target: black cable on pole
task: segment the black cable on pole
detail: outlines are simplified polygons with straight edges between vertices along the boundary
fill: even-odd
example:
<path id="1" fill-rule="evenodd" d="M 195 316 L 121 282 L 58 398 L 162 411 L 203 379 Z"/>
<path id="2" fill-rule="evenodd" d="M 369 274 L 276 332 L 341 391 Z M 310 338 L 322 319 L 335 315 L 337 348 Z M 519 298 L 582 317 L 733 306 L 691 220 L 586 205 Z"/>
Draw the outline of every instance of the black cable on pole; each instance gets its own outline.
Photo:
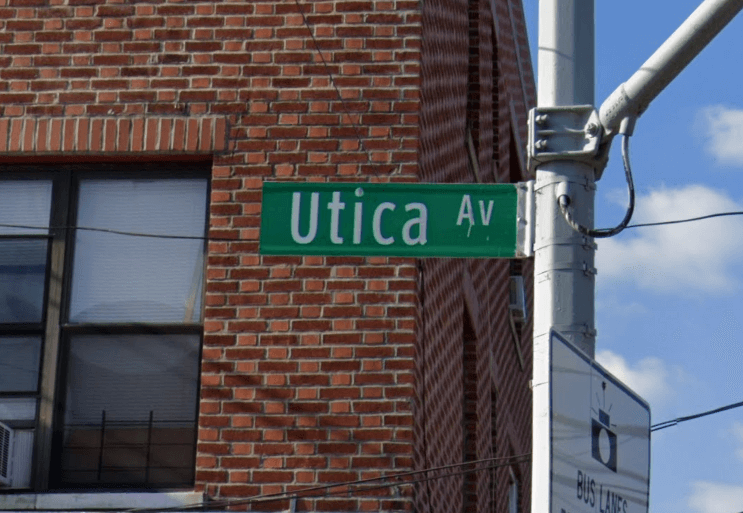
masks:
<path id="1" fill-rule="evenodd" d="M 621 151 L 629 195 L 629 204 L 624 218 L 618 225 L 613 228 L 605 229 L 590 229 L 580 224 L 573 218 L 570 206 L 570 198 L 565 195 L 559 197 L 558 202 L 561 211 L 566 221 L 572 229 L 584 235 L 595 238 L 607 238 L 618 234 L 626 228 L 633 214 L 635 206 L 635 192 L 629 156 L 629 135 L 624 134 L 622 140 Z"/>

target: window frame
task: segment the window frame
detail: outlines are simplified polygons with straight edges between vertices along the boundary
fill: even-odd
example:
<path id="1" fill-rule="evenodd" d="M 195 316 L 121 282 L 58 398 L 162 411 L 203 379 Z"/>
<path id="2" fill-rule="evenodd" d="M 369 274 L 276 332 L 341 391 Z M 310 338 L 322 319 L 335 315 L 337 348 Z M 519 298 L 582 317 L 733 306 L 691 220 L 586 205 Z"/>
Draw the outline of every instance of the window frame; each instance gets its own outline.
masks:
<path id="1" fill-rule="evenodd" d="M 199 336 L 198 366 L 199 370 L 203 345 L 203 329 L 205 300 L 211 182 L 211 162 L 198 160 L 193 162 L 168 162 L 94 163 L 50 165 L 30 165 L 18 164 L 1 166 L 0 181 L 39 179 L 51 180 L 52 187 L 49 229 L 46 234 L 18 235 L 0 235 L 0 239 L 17 237 L 44 238 L 48 240 L 43 306 L 40 327 L 37 323 L 19 324 L 0 324 L 0 333 L 9 335 L 18 334 L 38 334 L 42 340 L 37 391 L 31 488 L 34 493 L 52 491 L 60 487 L 60 473 L 54 469 L 60 467 L 62 420 L 64 414 L 65 382 L 69 353 L 69 343 L 72 336 L 85 333 L 136 334 L 189 334 Z M 70 303 L 80 182 L 87 178 L 110 180 L 141 179 L 169 179 L 175 180 L 197 178 L 205 180 L 205 215 L 200 309 L 197 322 L 163 323 L 132 322 L 104 323 L 68 323 Z M 195 464 L 201 373 L 197 370 L 194 437 L 194 468 Z M 83 487 L 99 490 L 122 488 L 112 483 L 107 485 Z M 3 393 L 4 397 L 32 395 L 28 393 Z M 129 489 L 153 489 L 144 484 Z"/>

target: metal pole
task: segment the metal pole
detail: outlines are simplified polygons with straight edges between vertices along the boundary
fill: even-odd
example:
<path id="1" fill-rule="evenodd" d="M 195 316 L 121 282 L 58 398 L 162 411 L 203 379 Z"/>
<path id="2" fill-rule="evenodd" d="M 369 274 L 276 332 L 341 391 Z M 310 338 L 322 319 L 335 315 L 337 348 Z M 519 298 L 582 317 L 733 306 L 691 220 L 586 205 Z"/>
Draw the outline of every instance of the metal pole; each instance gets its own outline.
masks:
<path id="1" fill-rule="evenodd" d="M 577 224 L 589 229 L 593 228 L 595 183 L 605 161 L 586 144 L 603 132 L 603 152 L 608 151 L 611 139 L 619 130 L 631 135 L 633 122 L 649 104 L 743 7 L 743 0 L 705 0 L 689 18 L 628 81 L 620 86 L 603 104 L 598 115 L 594 109 L 594 0 L 541 0 L 539 14 L 538 107 L 531 119 L 529 151 L 532 163 L 540 163 L 536 168 L 536 198 L 534 344 L 532 513 L 551 513 L 550 404 L 550 332 L 555 329 L 592 359 L 595 351 L 594 306 L 594 241 L 569 227 L 560 211 L 557 198 L 565 196 Z M 596 119 L 579 117 L 589 111 Z"/>
<path id="2" fill-rule="evenodd" d="M 549 332 L 554 328 L 590 356 L 594 357 L 595 343 L 594 314 L 594 243 L 568 226 L 558 208 L 558 192 L 569 188 L 576 220 L 585 227 L 593 228 L 595 185 L 595 171 L 590 165 L 571 161 L 552 161 L 538 167 L 536 175 L 536 203 L 534 340 L 532 513 L 548 513 L 550 506 L 549 480 L 550 466 L 549 401 Z M 539 0 L 538 106 L 594 105 L 594 0 Z"/>

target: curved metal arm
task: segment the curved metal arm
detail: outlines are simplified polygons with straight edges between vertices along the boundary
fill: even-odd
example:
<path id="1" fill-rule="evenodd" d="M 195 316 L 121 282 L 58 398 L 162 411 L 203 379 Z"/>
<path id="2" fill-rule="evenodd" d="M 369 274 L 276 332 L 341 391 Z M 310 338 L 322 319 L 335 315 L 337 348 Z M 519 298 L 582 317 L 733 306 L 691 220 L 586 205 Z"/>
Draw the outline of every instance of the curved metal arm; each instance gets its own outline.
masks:
<path id="1" fill-rule="evenodd" d="M 599 110 L 599 117 L 604 130 L 604 136 L 607 143 L 617 132 L 622 121 L 626 118 L 636 118 L 643 113 L 650 103 L 701 51 L 743 8 L 743 0 L 705 0 L 642 66 L 629 80 L 622 84 L 604 101 Z"/>

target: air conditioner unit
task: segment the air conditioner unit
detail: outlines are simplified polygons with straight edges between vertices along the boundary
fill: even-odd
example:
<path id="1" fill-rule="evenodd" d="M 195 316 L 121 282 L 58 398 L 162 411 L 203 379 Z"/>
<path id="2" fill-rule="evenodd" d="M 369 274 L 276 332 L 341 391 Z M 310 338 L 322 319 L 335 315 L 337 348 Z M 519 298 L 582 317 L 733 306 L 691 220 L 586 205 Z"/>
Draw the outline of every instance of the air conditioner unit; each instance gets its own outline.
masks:
<path id="1" fill-rule="evenodd" d="M 14 431 L 4 424 L 0 423 L 0 487 L 5 486 L 11 486 L 12 480 L 12 461 L 13 453 Z"/>
<path id="2" fill-rule="evenodd" d="M 528 316 L 526 304 L 526 297 L 524 287 L 524 281 L 522 276 L 510 276 L 509 303 L 509 308 L 514 321 L 519 322 L 525 322 Z"/>

